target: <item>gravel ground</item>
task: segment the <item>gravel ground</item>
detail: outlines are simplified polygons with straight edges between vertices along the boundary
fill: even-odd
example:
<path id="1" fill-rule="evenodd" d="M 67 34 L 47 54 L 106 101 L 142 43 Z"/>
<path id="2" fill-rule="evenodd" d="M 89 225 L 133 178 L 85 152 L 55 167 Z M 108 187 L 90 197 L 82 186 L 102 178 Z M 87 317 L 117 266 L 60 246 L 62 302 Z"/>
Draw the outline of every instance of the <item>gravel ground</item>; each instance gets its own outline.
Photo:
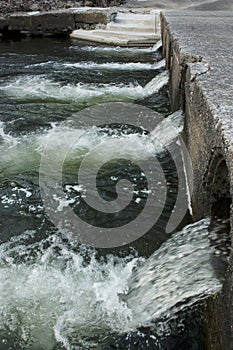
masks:
<path id="1" fill-rule="evenodd" d="M 0 14 L 5 15 L 12 12 L 37 11 L 45 11 L 61 9 L 75 7 L 87 6 L 94 7 L 98 7 L 117 6 L 123 3 L 125 0 L 78 0 L 80 1 L 72 0 L 68 1 L 58 0 L 0 0 Z"/>

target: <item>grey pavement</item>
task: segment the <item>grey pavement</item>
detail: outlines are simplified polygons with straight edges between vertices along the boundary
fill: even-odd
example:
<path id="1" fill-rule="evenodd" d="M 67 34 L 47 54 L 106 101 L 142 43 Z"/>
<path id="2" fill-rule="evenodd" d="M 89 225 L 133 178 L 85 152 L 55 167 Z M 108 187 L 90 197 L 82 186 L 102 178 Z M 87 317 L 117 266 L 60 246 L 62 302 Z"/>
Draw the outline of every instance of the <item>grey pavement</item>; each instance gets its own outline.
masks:
<path id="1" fill-rule="evenodd" d="M 199 77 L 203 91 L 205 91 L 211 105 L 219 119 L 224 119 L 225 131 L 225 135 L 228 139 L 228 143 L 233 149 L 233 61 L 232 57 L 233 53 L 233 14 L 229 11 L 164 11 L 166 17 L 171 29 L 173 37 L 178 40 L 180 49 L 187 54 L 198 56 L 205 62 L 209 64 L 211 70 Z"/>
<path id="2" fill-rule="evenodd" d="M 233 1 L 231 0 L 174 0 L 154 0 L 156 1 L 148 0 L 127 0 L 124 7 L 129 8 L 156 8 L 160 9 L 179 10 L 187 10 L 208 11 L 215 10 L 213 11 L 229 10 L 233 11 Z"/>

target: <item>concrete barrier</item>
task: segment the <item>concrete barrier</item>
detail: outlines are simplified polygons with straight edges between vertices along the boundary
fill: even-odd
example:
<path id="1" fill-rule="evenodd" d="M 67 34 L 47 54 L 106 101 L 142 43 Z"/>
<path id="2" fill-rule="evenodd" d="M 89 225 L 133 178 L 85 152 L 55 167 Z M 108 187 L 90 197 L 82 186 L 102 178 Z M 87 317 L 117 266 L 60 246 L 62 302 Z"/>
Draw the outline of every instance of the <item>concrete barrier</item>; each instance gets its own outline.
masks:
<path id="1" fill-rule="evenodd" d="M 4 35 L 17 32 L 19 33 L 31 35 L 45 35 L 68 34 L 72 32 L 75 29 L 83 28 L 88 29 L 94 29 L 98 25 L 105 25 L 109 22 L 111 13 L 115 11 L 106 8 L 102 9 L 94 8 L 75 8 L 73 9 L 61 10 L 45 12 L 41 12 L 15 13 L 4 18 L 0 18 L 0 32 Z"/>
<path id="2" fill-rule="evenodd" d="M 162 37 L 167 66 L 170 70 L 170 78 L 169 89 L 172 110 L 176 110 L 181 107 L 185 110 L 186 119 L 185 124 L 185 140 L 192 160 L 194 176 L 192 199 L 193 214 L 195 220 L 210 215 L 214 221 L 219 218 L 226 219 L 230 217 L 231 233 L 233 226 L 233 215 L 231 210 L 233 195 L 233 105 L 232 101 L 233 89 L 233 63 L 232 59 L 233 45 L 232 37 L 233 33 L 232 27 L 233 15 L 229 12 L 166 12 L 161 15 Z M 233 254 L 231 250 L 230 261 L 222 293 L 209 303 L 209 330 L 208 335 L 210 339 L 211 349 L 232 350 L 233 338 Z"/>
<path id="3" fill-rule="evenodd" d="M 63 10 L 64 11 L 54 11 L 42 13 L 14 14 L 10 15 L 8 20 L 9 28 L 10 30 L 27 31 L 34 34 L 41 33 L 61 33 L 73 30 L 75 26 L 74 14 L 72 12 Z"/>

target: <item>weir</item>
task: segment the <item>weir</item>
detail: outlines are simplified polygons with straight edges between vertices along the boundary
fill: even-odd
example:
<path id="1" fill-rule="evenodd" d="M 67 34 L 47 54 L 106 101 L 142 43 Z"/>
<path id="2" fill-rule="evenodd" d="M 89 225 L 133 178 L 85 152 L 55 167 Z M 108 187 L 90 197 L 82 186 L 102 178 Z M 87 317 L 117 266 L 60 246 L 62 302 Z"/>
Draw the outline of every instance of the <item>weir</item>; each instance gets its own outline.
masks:
<path id="1" fill-rule="evenodd" d="M 159 50 L 160 44 L 153 48 L 142 49 L 88 46 L 84 43 L 67 47 L 67 42 L 36 41 L 34 49 L 30 39 L 25 40 L 26 54 L 21 52 L 20 43 L 16 44 L 12 54 L 5 46 L 2 53 L 3 64 L 9 76 L 1 75 L 1 103 L 4 111 L 0 125 L 1 211 L 5 220 L 1 223 L 0 272 L 2 283 L 0 289 L 0 337 L 3 350 L 26 349 L 104 349 L 202 349 L 230 350 L 232 345 L 232 289 L 232 252 L 229 247 L 231 227 L 232 179 L 231 119 L 232 113 L 231 92 L 232 42 L 226 31 L 230 33 L 232 17 L 227 13 L 184 12 L 162 12 L 161 19 L 163 58 Z M 165 207 L 154 231 L 137 243 L 109 251 L 111 255 L 82 246 L 65 230 L 57 232 L 49 220 L 49 211 L 45 212 L 40 196 L 44 191 L 56 206 L 55 214 L 66 216 L 66 207 L 82 214 L 83 219 L 112 228 L 128 218 L 133 218 L 151 193 L 141 171 L 135 172 L 132 163 L 141 160 L 153 163 L 156 155 L 166 176 L 157 184 L 156 191 L 162 188 L 163 182 L 169 187 Z M 103 219 L 97 212 L 85 207 L 86 189 L 75 180 L 77 166 L 89 151 L 103 143 L 101 157 L 98 152 L 89 157 L 87 163 L 89 170 L 96 163 L 107 160 L 111 154 L 117 156 L 108 168 L 101 168 L 97 180 L 105 201 L 114 202 L 119 179 L 126 177 L 133 183 L 140 179 L 140 186 L 134 188 L 131 207 L 122 216 L 110 214 Z M 165 151 L 166 147 L 178 158 L 175 147 L 180 141 L 180 132 L 184 137 L 193 165 L 193 189 L 187 197 L 185 183 L 183 201 L 191 200 L 193 218 L 196 222 L 171 235 L 165 229 L 177 198 L 177 173 L 174 162 Z M 127 118 L 137 113 L 151 122 L 165 116 L 164 123 L 155 126 L 150 139 L 143 130 L 140 117 L 135 129 L 118 125 L 126 113 L 125 102 L 130 105 Z M 57 171 L 53 166 L 59 165 L 66 154 L 61 182 L 65 196 L 60 196 L 60 192 L 49 193 L 49 184 L 40 180 L 41 194 L 38 188 L 38 171 L 43 176 L 45 170 L 56 179 Z M 65 11 L 64 20 L 58 30 L 51 21 L 51 33 L 68 33 L 77 26 L 73 21 L 78 18 L 91 22 L 88 13 L 70 11 Z M 33 23 L 30 16 L 16 20 L 17 31 L 24 31 L 20 23 L 29 23 L 29 34 L 45 34 L 46 14 L 32 14 L 38 18 Z M 110 21 L 110 11 L 103 15 L 101 10 L 96 10 L 92 25 L 98 26 L 98 21 L 105 25 Z M 110 112 L 115 123 L 111 128 L 105 121 L 103 129 L 96 127 Z M 167 117 L 169 109 L 166 88 L 167 82 L 172 112 L 179 111 Z M 83 134 L 82 127 L 86 117 L 91 127 Z M 128 156 L 128 162 L 121 165 L 121 157 L 124 151 Z M 124 191 L 127 198 L 130 187 L 125 185 Z M 187 180 L 189 173 L 183 174 L 183 162 L 180 171 Z M 72 21 L 72 28 L 68 28 L 67 19 Z M 224 266 L 220 269 L 219 254 Z M 90 172 L 83 174 L 89 180 Z M 230 252 L 230 261 L 224 257 Z M 152 115 L 145 107 L 153 109 Z M 142 256 L 135 255 L 135 248 Z M 55 54 L 51 55 L 50 44 Z M 92 109 L 97 104 L 101 107 Z"/>

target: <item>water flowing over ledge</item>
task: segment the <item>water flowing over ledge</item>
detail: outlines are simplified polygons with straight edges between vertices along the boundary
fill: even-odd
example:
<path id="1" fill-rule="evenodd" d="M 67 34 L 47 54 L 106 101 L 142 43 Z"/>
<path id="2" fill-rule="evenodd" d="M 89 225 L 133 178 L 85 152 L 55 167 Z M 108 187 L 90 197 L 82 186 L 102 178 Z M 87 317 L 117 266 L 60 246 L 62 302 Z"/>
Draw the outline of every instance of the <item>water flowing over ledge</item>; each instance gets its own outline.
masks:
<path id="1" fill-rule="evenodd" d="M 208 239 L 208 219 L 187 227 L 170 237 L 164 230 L 177 196 L 177 173 L 170 157 L 158 141 L 162 140 L 166 147 L 171 145 L 183 129 L 183 114 L 177 113 L 169 116 L 166 87 L 168 72 L 163 70 L 163 61 L 158 63 L 159 70 L 146 69 L 146 79 L 135 67 L 147 68 L 157 65 L 154 50 L 126 50 L 116 49 L 111 59 L 105 55 L 110 48 L 100 48 L 92 51 L 78 44 L 74 51 L 68 42 L 62 53 L 60 44 L 48 40 L 48 59 L 44 56 L 46 39 L 41 47 L 38 40 L 35 53 L 31 47 L 32 41 L 25 52 L 8 52 L 5 46 L 0 57 L 4 68 L 1 72 L 1 104 L 2 110 L 0 130 L 1 167 L 0 208 L 4 218 L 2 240 L 0 248 L 0 273 L 3 282 L 0 287 L 0 338 L 5 349 L 38 349 L 38 345 L 47 350 L 61 349 L 108 348 L 113 339 L 122 338 L 122 348 L 130 348 L 129 334 L 136 334 L 136 343 L 141 337 L 152 342 L 152 349 L 161 343 L 154 340 L 158 334 L 154 327 L 160 317 L 166 318 L 160 333 L 169 339 L 170 334 L 167 330 L 167 320 L 178 314 L 184 318 L 183 309 L 189 306 L 192 311 L 193 303 L 221 289 L 221 283 L 217 276 L 212 257 L 216 255 Z M 107 200 L 115 198 L 117 181 L 123 177 L 131 175 L 132 184 L 140 179 L 141 187 L 134 188 L 132 206 L 127 209 L 126 214 L 104 222 L 100 214 L 78 205 L 87 199 L 85 189 L 77 181 L 77 166 L 86 153 L 103 141 L 106 146 L 103 153 L 89 159 L 89 174 L 92 165 L 108 156 L 114 149 L 131 154 L 133 161 L 148 159 L 152 163 L 157 156 L 163 166 L 167 191 L 167 201 L 159 222 L 152 231 L 151 235 L 136 246 L 146 255 L 150 249 L 159 249 L 148 259 L 141 257 L 130 247 L 122 247 L 125 253 L 119 256 L 99 252 L 69 240 L 67 232 L 55 228 L 49 223 L 40 195 L 38 183 L 38 170 L 44 150 L 50 139 L 51 170 L 54 163 L 59 162 L 64 149 L 78 135 L 78 140 L 71 148 L 63 168 L 63 197 L 53 196 L 59 217 L 65 208 L 71 208 L 100 224 L 114 225 L 137 214 L 150 191 L 142 180 L 143 172 L 134 173 L 131 163 L 129 168 L 119 163 L 110 164 L 110 169 L 104 168 L 100 178 L 101 190 Z M 66 124 L 67 119 L 75 113 L 98 102 L 108 102 L 117 100 L 120 105 L 126 100 L 137 101 L 144 106 L 151 106 L 157 117 L 167 116 L 150 135 L 139 123 L 136 129 L 129 125 L 97 127 L 101 114 L 93 113 L 90 127 L 74 129 L 75 123 Z M 196 283 L 193 287 L 190 278 L 181 269 L 186 262 L 188 272 L 196 277 Z M 166 126 L 166 121 L 176 126 L 176 133 Z M 55 48 L 55 55 L 51 57 L 50 44 Z M 88 75 L 84 62 L 91 67 Z M 151 337 L 142 330 L 148 327 Z M 135 123 L 135 112 L 129 115 Z M 124 71 L 122 62 L 127 63 Z M 141 113 L 138 122 L 143 119 Z M 82 120 L 88 122 L 88 116 Z M 125 192 L 130 192 L 127 186 Z M 51 69 L 54 64 L 57 68 Z"/>
<path id="2" fill-rule="evenodd" d="M 96 347 L 96 341 L 106 340 L 106 333 L 121 333 L 135 330 L 139 327 L 150 324 L 157 318 L 174 313 L 200 299 L 218 291 L 221 287 L 221 283 L 216 277 L 211 262 L 214 251 L 210 246 L 208 238 L 208 220 L 202 220 L 183 229 L 161 246 L 147 261 L 143 262 L 144 259 L 131 256 L 122 259 L 109 255 L 106 262 L 96 260 L 92 251 L 88 252 L 87 248 L 76 247 L 72 242 L 65 242 L 61 236 L 55 234 L 40 242 L 31 244 L 30 240 L 34 237 L 35 232 L 29 231 L 20 236 L 12 238 L 10 242 L 0 246 L 0 276 L 1 280 L 0 293 L 0 335 L 9 330 L 12 337 L 17 339 L 18 344 L 24 349 L 37 349 L 39 343 L 48 350 L 52 349 L 57 342 L 61 342 L 66 349 L 73 349 L 74 344 L 81 344 L 91 349 Z M 89 263 L 85 262 L 84 256 L 88 257 Z M 122 294 L 128 289 L 127 295 Z M 122 301 L 123 295 L 126 302 Z"/>
<path id="3" fill-rule="evenodd" d="M 158 92 L 161 88 L 167 84 L 168 80 L 168 72 L 166 71 L 161 73 L 154 78 L 147 84 L 144 87 L 138 84 L 134 84 L 126 85 L 122 84 L 118 85 L 112 84 L 85 84 L 79 83 L 76 85 L 62 85 L 43 76 L 38 76 L 32 77 L 28 76 L 15 79 L 9 82 L 5 86 L 1 86 L 0 90 L 9 96 L 14 97 L 20 100 L 37 100 L 50 101 L 57 100 L 61 103 L 64 101 L 79 101 L 91 99 L 96 99 L 108 97 L 108 101 L 113 101 L 120 98 L 124 100 L 131 99 L 142 99 Z"/>

